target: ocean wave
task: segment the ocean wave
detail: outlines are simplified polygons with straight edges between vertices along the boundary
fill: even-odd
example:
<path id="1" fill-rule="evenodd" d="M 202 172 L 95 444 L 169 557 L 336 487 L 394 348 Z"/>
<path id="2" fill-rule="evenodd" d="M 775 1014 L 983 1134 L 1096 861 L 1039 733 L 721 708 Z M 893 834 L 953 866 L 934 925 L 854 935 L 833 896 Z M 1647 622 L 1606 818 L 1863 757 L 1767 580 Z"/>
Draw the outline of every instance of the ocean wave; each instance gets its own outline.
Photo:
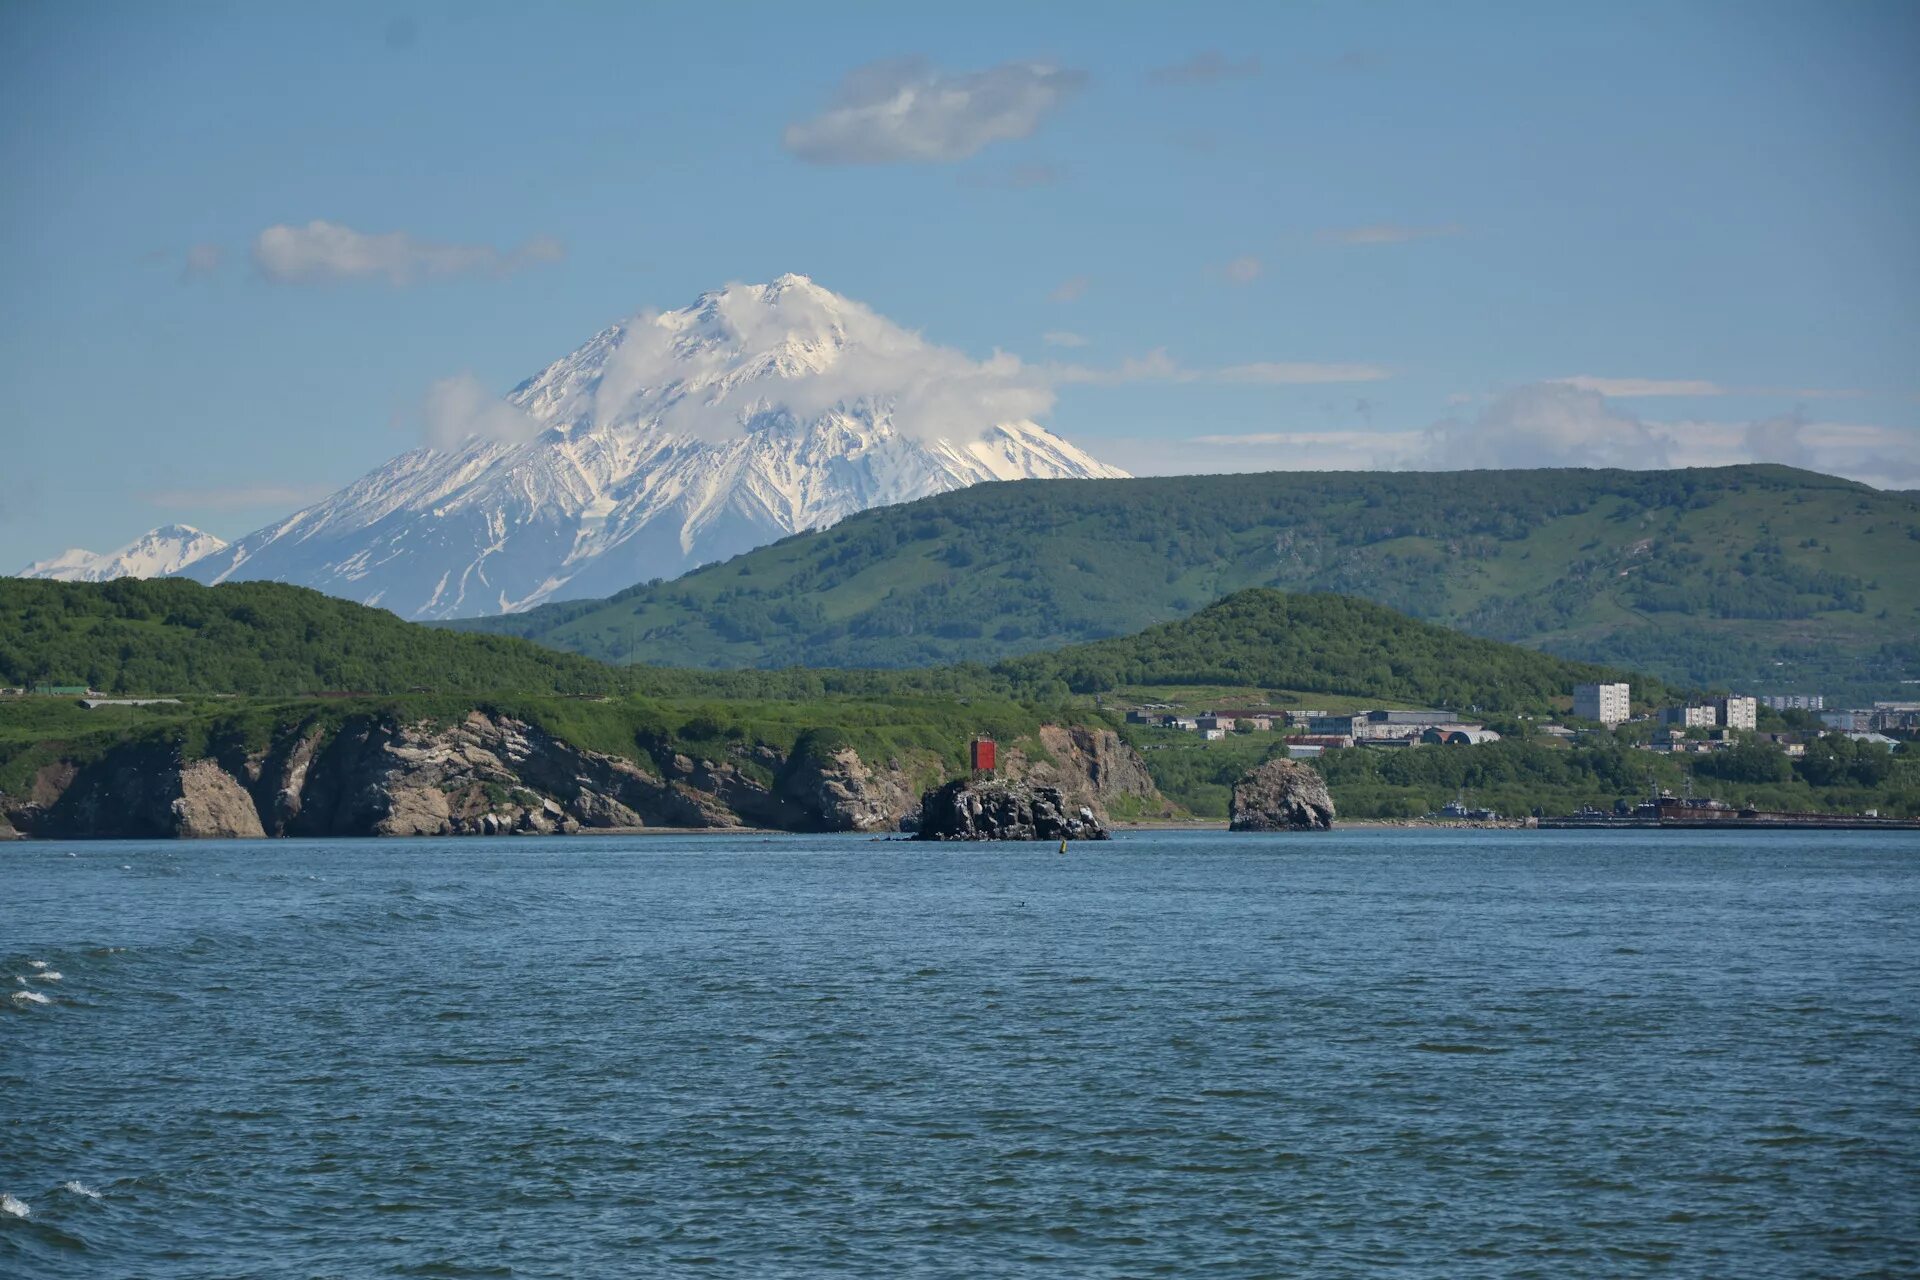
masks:
<path id="1" fill-rule="evenodd" d="M 28 962 L 29 966 L 37 970 L 46 970 L 49 966 L 47 961 L 35 959 L 30 959 Z"/>
<path id="2" fill-rule="evenodd" d="M 46 1005 L 52 1003 L 51 998 L 42 993 L 34 991 L 16 991 L 11 993 L 14 1000 Z"/>
<path id="3" fill-rule="evenodd" d="M 94 1200 L 103 1200 L 103 1194 L 88 1187 L 76 1180 L 70 1180 L 62 1184 L 64 1190 L 70 1193 Z"/>
<path id="4" fill-rule="evenodd" d="M 30 1216 L 31 1211 L 30 1206 L 9 1194 L 0 1193 L 0 1212 L 14 1217 L 23 1218 Z"/>
<path id="5" fill-rule="evenodd" d="M 60 972 L 48 969 L 40 972 L 35 975 L 36 980 L 43 981 L 59 981 L 63 980 L 63 976 Z"/>

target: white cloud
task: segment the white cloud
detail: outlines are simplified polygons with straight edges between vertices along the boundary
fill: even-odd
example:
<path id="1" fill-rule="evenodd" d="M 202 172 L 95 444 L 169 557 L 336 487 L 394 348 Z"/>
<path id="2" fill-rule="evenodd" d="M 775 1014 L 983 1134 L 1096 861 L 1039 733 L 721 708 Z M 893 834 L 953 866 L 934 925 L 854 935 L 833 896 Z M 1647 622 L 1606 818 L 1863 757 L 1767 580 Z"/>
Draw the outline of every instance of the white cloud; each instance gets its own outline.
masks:
<path id="1" fill-rule="evenodd" d="M 1173 359 L 1164 348 L 1155 348 L 1142 357 L 1129 357 L 1116 368 L 1101 368 L 1079 365 L 1055 365 L 1048 371 L 1060 383 L 1111 384 L 1160 381 L 1178 383 L 1226 383 L 1272 385 L 1302 385 L 1382 381 L 1392 377 L 1392 371 L 1378 365 L 1359 363 L 1257 362 L 1213 368 L 1190 368 Z"/>
<path id="2" fill-rule="evenodd" d="M 1037 62 L 1011 62 L 976 72 L 944 73 L 917 58 L 876 62 L 848 73 L 825 109 L 815 117 L 788 125 L 782 139 L 787 150 L 805 161 L 822 164 L 943 163 L 966 159 L 992 143 L 1030 136 L 1049 115 L 1086 82 L 1084 73 Z"/>
<path id="3" fill-rule="evenodd" d="M 255 239 L 252 250 L 255 265 L 268 278 L 285 283 L 308 283 L 339 279 L 383 279 L 390 284 L 405 285 L 420 279 L 468 274 L 502 275 L 530 265 L 556 261 L 565 255 L 561 245 L 549 237 L 538 237 L 511 251 L 490 246 L 446 244 L 420 240 L 402 231 L 368 234 L 331 221 L 315 220 L 301 227 L 282 223 L 264 229 Z"/>
<path id="4" fill-rule="evenodd" d="M 1660 398 L 1673 397 L 1756 396 L 1802 399 L 1838 399 L 1863 397 L 1867 392 L 1853 388 L 1829 388 L 1742 386 L 1729 386 L 1705 379 L 1664 379 L 1580 375 L 1553 380 L 1558 383 L 1615 397 Z"/>
<path id="5" fill-rule="evenodd" d="M 1101 456 L 1138 474 L 1279 470 L 1436 470 L 1559 467 L 1680 468 L 1772 462 L 1853 479 L 1884 488 L 1920 486 L 1920 428 L 1810 421 L 1799 412 L 1746 422 L 1645 421 L 1610 403 L 1593 390 L 1551 382 L 1514 388 L 1495 397 L 1472 420 L 1448 419 L 1423 430 L 1287 430 L 1205 435 L 1188 439 L 1103 441 Z"/>
<path id="6" fill-rule="evenodd" d="M 1197 376 L 1201 380 L 1276 385 L 1369 382 L 1386 380 L 1392 376 L 1391 371 L 1378 365 L 1355 363 L 1258 362 L 1231 366 Z"/>
<path id="7" fill-rule="evenodd" d="M 465 372 L 433 382 L 425 394 L 420 410 L 424 441 L 436 449 L 449 449 L 470 438 L 513 444 L 532 439 L 543 427 L 534 419 L 490 392 L 475 375 Z"/>
<path id="8" fill-rule="evenodd" d="M 1348 245 L 1371 245 L 1404 243 L 1417 240 L 1458 235 L 1465 229 L 1457 224 L 1418 226 L 1398 224 L 1375 224 L 1343 228 L 1333 228 L 1320 232 L 1320 239 Z"/>
<path id="9" fill-rule="evenodd" d="M 1072 348 L 1080 348 L 1089 345 L 1089 340 L 1082 335 L 1068 331 L 1054 330 L 1043 333 L 1042 338 L 1047 345 Z"/>
<path id="10" fill-rule="evenodd" d="M 1681 379 L 1613 378 L 1581 375 L 1554 380 L 1555 384 L 1615 397 L 1683 397 L 1730 395 L 1728 388 L 1707 380 Z"/>
<path id="11" fill-rule="evenodd" d="M 933 344 L 863 305 L 811 287 L 794 287 L 770 296 L 763 290 L 731 285 L 716 296 L 702 341 L 690 343 L 682 327 L 686 313 L 646 313 L 629 323 L 604 368 L 593 400 L 592 419 L 602 424 L 625 420 L 642 399 L 656 406 L 663 429 L 711 442 L 738 437 L 765 415 L 783 412 L 805 422 L 835 409 L 859 408 L 890 419 L 897 430 L 916 439 L 972 440 L 995 425 L 1040 419 L 1052 408 L 1056 396 L 1046 373 L 1000 351 L 978 362 L 959 350 Z M 729 371 L 774 359 L 791 360 L 790 340 L 797 336 L 833 349 L 831 358 L 793 369 L 780 379 L 776 403 L 770 403 L 765 380 L 729 378 Z"/>
<path id="12" fill-rule="evenodd" d="M 1494 398 L 1471 422 L 1447 418 L 1427 430 L 1426 464 L 1447 469 L 1516 468 L 1568 466 L 1642 468 L 1668 466 L 1669 443 L 1640 420 L 1612 406 L 1597 392 L 1561 383 L 1541 383 L 1515 388 Z"/>
<path id="13" fill-rule="evenodd" d="M 1253 78 L 1260 74 L 1261 66 L 1257 56 L 1234 60 L 1217 51 L 1209 50 L 1197 53 L 1180 63 L 1159 67 L 1148 73 L 1150 83 L 1178 86 L 1196 86 L 1216 84 L 1227 80 Z"/>
<path id="14" fill-rule="evenodd" d="M 1263 273 L 1263 263 L 1258 257 L 1251 255 L 1244 255 L 1231 259 L 1220 271 L 1229 282 L 1238 285 L 1249 284 Z"/>
<path id="15" fill-rule="evenodd" d="M 1049 300 L 1055 302 L 1069 302 L 1076 301 L 1086 293 L 1091 283 L 1090 277 L 1083 275 L 1077 275 L 1062 282 L 1051 291 L 1048 296 Z"/>

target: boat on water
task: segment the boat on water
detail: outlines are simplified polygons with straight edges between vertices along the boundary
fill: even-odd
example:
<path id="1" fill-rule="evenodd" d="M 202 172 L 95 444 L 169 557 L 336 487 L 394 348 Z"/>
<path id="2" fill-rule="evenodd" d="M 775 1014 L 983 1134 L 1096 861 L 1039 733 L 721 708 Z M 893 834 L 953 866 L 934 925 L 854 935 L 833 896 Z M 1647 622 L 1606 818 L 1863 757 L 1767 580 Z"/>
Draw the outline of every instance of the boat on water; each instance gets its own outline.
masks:
<path id="1" fill-rule="evenodd" d="M 1574 813 L 1560 817 L 1541 817 L 1535 823 L 1540 829 L 1691 829 L 1920 830 L 1920 820 L 1888 818 L 1873 814 L 1849 815 L 1772 811 L 1733 806 L 1714 798 L 1676 795 L 1662 788 L 1630 809 L 1623 804 L 1611 812 L 1584 805 Z"/>

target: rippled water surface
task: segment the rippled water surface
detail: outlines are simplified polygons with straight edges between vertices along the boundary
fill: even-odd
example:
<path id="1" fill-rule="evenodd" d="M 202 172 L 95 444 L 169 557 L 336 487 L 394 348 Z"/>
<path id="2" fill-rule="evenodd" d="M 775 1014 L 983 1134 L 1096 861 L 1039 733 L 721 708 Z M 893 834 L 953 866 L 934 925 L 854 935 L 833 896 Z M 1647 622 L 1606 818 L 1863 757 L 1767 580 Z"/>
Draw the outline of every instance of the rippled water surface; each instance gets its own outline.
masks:
<path id="1" fill-rule="evenodd" d="M 1380 832 L 1296 838 L 1140 833 L 1101 847 L 936 848 L 833 837 L 19 845 L 0 853 L 0 1275 L 39 1276 L 1160 1275 L 1909 1276 L 1920 1270 L 1920 838 L 1891 834 Z"/>

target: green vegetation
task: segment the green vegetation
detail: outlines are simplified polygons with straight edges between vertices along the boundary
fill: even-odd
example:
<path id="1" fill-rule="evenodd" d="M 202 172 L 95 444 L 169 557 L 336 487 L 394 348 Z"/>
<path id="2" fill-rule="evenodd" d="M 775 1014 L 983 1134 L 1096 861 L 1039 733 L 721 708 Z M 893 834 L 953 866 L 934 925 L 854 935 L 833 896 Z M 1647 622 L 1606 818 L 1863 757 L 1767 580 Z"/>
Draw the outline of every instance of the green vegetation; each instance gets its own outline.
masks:
<path id="1" fill-rule="evenodd" d="M 1465 636 L 1362 600 L 1330 595 L 1288 595 L 1265 588 L 1239 592 L 1186 619 L 1149 628 L 1139 634 L 1011 660 L 997 668 L 1020 690 L 1067 691 L 1086 694 L 1127 686 L 1230 684 L 1278 687 L 1300 691 L 1393 700 L 1482 712 L 1542 711 L 1569 706 L 1574 683 L 1631 676 L 1601 667 L 1572 663 L 1524 648 Z M 1641 678 L 1636 694 L 1655 701 L 1665 694 L 1662 686 Z"/>
<path id="2" fill-rule="evenodd" d="M 1490 746 L 1332 752 L 1324 762 L 1337 802 L 1349 817 L 1425 814 L 1465 786 L 1477 801 L 1506 811 L 1561 810 L 1642 791 L 1650 768 L 1664 785 L 1679 787 L 1686 766 L 1724 798 L 1786 808 L 1920 812 L 1915 759 L 1829 737 L 1797 763 L 1758 743 L 1683 762 L 1627 748 L 1633 725 L 1603 748 L 1524 740 L 1528 715 L 1565 709 L 1572 683 L 1615 673 L 1517 647 L 1460 635 L 1359 599 L 1243 590 L 1177 623 L 1000 663 L 915 670 L 698 670 L 611 667 L 507 637 L 456 634 L 282 584 L 252 583 L 210 588 L 175 580 L 90 585 L 0 580 L 0 684 L 83 680 L 110 691 L 179 695 L 180 704 L 82 710 L 74 699 L 37 697 L 0 701 L 0 791 L 21 794 L 41 766 L 63 759 L 81 763 L 127 741 L 237 761 L 292 729 L 337 727 L 358 716 L 450 723 L 476 710 L 515 716 L 575 745 L 644 762 L 678 753 L 730 762 L 765 783 L 778 757 L 824 755 L 849 745 L 870 762 L 899 761 L 924 782 L 962 769 L 966 739 L 981 731 L 1036 752 L 1035 731 L 1045 721 L 1118 725 L 1115 703 L 1160 701 L 1227 706 L 1435 705 L 1482 713 L 1511 740 Z M 1188 734 L 1126 727 L 1166 797 L 1199 816 L 1224 817 L 1232 782 L 1283 744 L 1278 734 L 1245 734 L 1211 744 Z M 1643 700 L 1664 694 L 1657 681 L 1631 676 Z M 315 698 L 300 692 L 344 688 L 356 696 Z"/>
<path id="3" fill-rule="evenodd" d="M 1360 747 L 1326 752 L 1315 764 L 1327 781 L 1341 817 L 1349 819 L 1416 818 L 1435 811 L 1464 790 L 1470 802 L 1521 817 L 1538 808 L 1547 815 L 1570 813 L 1582 805 L 1645 797 L 1651 775 L 1656 785 L 1681 793 L 1691 771 L 1696 793 L 1771 810 L 1852 813 L 1874 808 L 1889 816 L 1920 816 L 1920 751 L 1908 746 L 1898 751 L 1833 735 L 1813 743 L 1803 761 L 1793 762 L 1771 745 L 1748 744 L 1713 755 L 1678 757 L 1630 749 L 1623 744 L 1567 747 L 1512 740 L 1474 746 L 1428 746 L 1386 749 Z M 1225 818 L 1232 786 L 1243 772 L 1286 749 L 1278 738 L 1264 735 L 1207 743 L 1189 734 L 1128 730 L 1165 797 L 1200 817 Z"/>
<path id="4" fill-rule="evenodd" d="M 773 665 L 906 667 L 988 661 L 1131 632 L 1187 614 L 1246 586 L 1352 595 L 1478 635 L 1698 686 L 1885 696 L 1893 681 L 1920 668 L 1920 501 L 1851 482 L 1773 465 L 1653 472 L 1562 470 L 1451 473 L 1310 473 L 990 484 L 863 514 L 668 582 L 639 585 L 607 600 L 558 604 L 521 615 L 456 624 L 465 629 L 516 634 L 604 659 L 722 667 Z"/>
<path id="5" fill-rule="evenodd" d="M 103 691 L 288 695 L 326 691 L 394 693 L 418 689 L 475 691 L 602 692 L 616 678 L 603 664 L 507 637 L 464 635 L 407 623 L 391 614 L 286 584 L 253 582 L 207 587 L 185 579 L 119 580 L 98 585 L 0 577 L 0 683 L 83 682 Z"/>

